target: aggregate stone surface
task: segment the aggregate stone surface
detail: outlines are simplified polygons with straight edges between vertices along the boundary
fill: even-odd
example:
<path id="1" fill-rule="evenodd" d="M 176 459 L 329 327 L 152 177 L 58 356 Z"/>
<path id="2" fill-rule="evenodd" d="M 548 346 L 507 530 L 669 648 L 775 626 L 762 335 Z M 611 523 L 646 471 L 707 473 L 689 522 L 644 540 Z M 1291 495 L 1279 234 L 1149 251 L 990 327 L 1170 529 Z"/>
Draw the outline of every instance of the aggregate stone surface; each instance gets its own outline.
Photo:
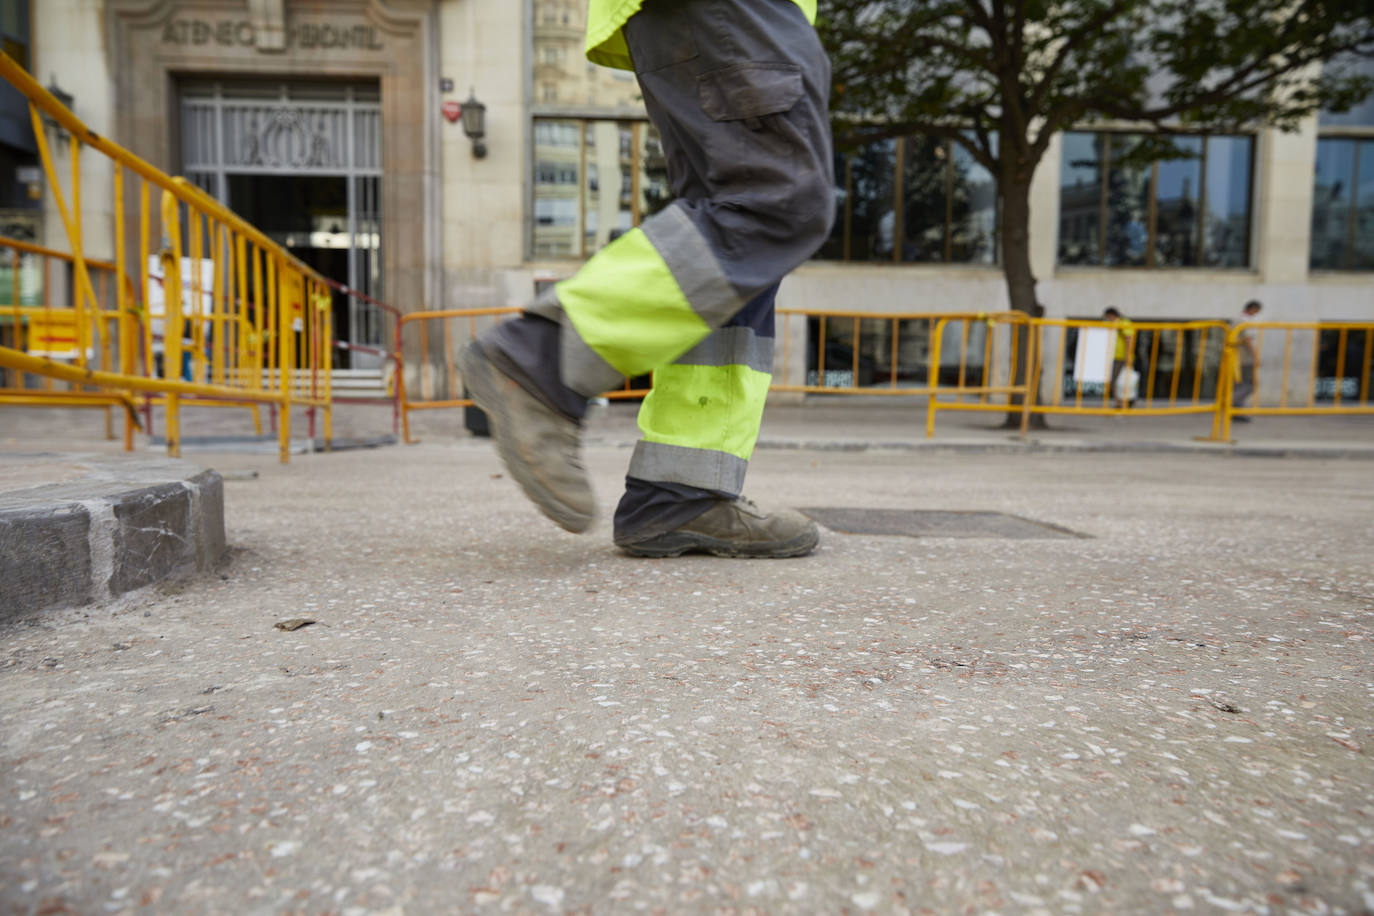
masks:
<path id="1" fill-rule="evenodd" d="M 629 451 L 590 448 L 603 519 L 580 538 L 556 530 L 523 501 L 486 443 L 435 438 L 418 447 L 304 456 L 281 468 L 269 455 L 196 456 L 223 474 L 232 562 L 222 574 L 141 593 L 114 606 L 3 629 L 0 662 L 0 905 L 7 912 L 610 913 L 1367 913 L 1374 909 L 1374 561 L 1374 494 L 1368 462 L 1171 455 L 950 455 L 885 452 L 760 452 L 748 488 L 761 504 L 1003 512 L 1086 533 L 1090 539 L 907 538 L 825 534 L 818 554 L 794 561 L 636 560 L 614 552 L 608 523 Z M 287 631 L 274 624 L 303 617 L 316 623 Z"/>

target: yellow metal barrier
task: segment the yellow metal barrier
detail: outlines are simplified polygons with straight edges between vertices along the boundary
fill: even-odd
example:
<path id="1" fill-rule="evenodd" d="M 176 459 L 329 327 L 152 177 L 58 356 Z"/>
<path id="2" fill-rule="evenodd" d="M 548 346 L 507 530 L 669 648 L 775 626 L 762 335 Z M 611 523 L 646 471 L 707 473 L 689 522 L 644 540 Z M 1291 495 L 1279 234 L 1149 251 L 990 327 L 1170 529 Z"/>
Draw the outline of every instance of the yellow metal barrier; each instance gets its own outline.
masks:
<path id="1" fill-rule="evenodd" d="M 1000 412 L 1019 419 L 1023 436 L 1032 414 L 1147 416 L 1214 414 L 1214 438 L 1229 439 L 1231 419 L 1239 415 L 1374 414 L 1374 323 L 1250 323 L 1232 328 L 1222 321 L 1139 322 L 1031 318 L 1019 312 L 904 314 L 778 309 L 781 358 L 770 391 L 785 393 L 925 397 L 927 436 L 933 436 L 937 414 L 943 410 Z M 400 407 L 405 441 L 410 443 L 410 411 L 471 406 L 456 368 L 457 349 L 481 330 L 483 323 L 519 314 L 520 308 L 504 307 L 412 313 L 399 318 L 397 352 L 422 355 L 415 373 L 398 372 Z M 1241 335 L 1251 333 L 1257 353 L 1263 353 L 1265 333 L 1283 333 L 1282 364 L 1277 395 L 1252 406 L 1233 402 L 1241 375 Z M 793 340 L 807 339 L 805 378 L 794 378 Z M 609 398 L 638 398 L 648 392 L 627 382 L 624 388 L 605 393 Z M 1305 366 L 1295 353 L 1311 356 Z"/>
<path id="2" fill-rule="evenodd" d="M 1053 414 L 1156 416 L 1215 412 L 1224 389 L 1220 382 L 1224 343 L 1228 325 L 1220 321 L 1170 322 L 1118 322 L 1042 318 L 1033 320 L 1037 330 L 1034 354 L 1036 374 L 1049 383 L 1048 397 L 1037 387 L 1031 413 Z"/>
<path id="3" fill-rule="evenodd" d="M 1034 378 L 1033 361 L 1033 320 L 1019 311 L 989 315 L 960 315 L 941 318 L 932 335 L 933 346 L 929 369 L 929 397 L 927 403 L 926 437 L 933 437 L 938 410 L 993 411 L 1019 415 L 1022 436 L 1027 430 L 1032 402 L 1030 380 Z M 959 369 L 953 385 L 942 384 L 942 372 L 946 366 L 944 341 L 950 323 L 957 323 L 961 329 L 959 341 Z M 971 331 L 980 325 L 984 327 L 982 350 L 982 370 L 977 383 L 969 385 L 965 370 L 971 344 Z M 1006 359 L 1006 374 L 998 375 L 998 337 L 1006 338 L 1000 348 Z M 954 401 L 942 401 L 940 396 L 955 397 Z M 1005 400 L 997 400 L 997 395 L 1005 395 Z"/>
<path id="4" fill-rule="evenodd" d="M 403 441 L 410 445 L 419 442 L 410 435 L 410 411 L 472 406 L 471 400 L 454 394 L 463 390 L 456 372 L 456 359 L 459 348 L 478 333 L 478 319 L 487 318 L 496 319 L 517 314 L 522 310 L 513 306 L 493 308 L 442 310 L 410 313 L 399 317 L 397 329 L 397 349 L 400 362 L 397 373 L 397 385 L 400 407 Z M 406 330 L 415 325 L 418 337 L 418 383 L 421 390 L 418 399 L 407 382 L 405 367 L 407 348 Z M 439 380 L 443 382 L 443 394 L 436 394 L 435 366 L 432 358 L 430 324 L 441 322 L 439 334 L 442 345 L 442 362 L 445 371 Z M 456 343 L 452 324 L 455 320 L 465 322 L 466 331 Z"/>
<path id="5" fill-rule="evenodd" d="M 1230 328 L 1226 336 L 1221 374 L 1224 395 L 1217 404 L 1212 439 L 1229 442 L 1234 418 L 1258 415 L 1303 416 L 1342 415 L 1374 415 L 1374 402 L 1371 398 L 1374 378 L 1374 322 L 1245 322 Z M 1271 353 L 1279 349 L 1272 341 L 1281 334 L 1281 362 L 1278 373 L 1264 374 L 1266 345 Z"/>
<path id="6" fill-rule="evenodd" d="M 1020 313 L 972 314 L 910 314 L 833 312 L 779 308 L 779 335 L 782 342 L 781 371 L 769 389 L 774 392 L 856 395 L 932 396 L 936 393 L 966 399 L 942 404 L 941 409 L 1008 410 L 993 399 L 998 395 L 1018 396 L 1024 402 L 1025 383 L 1014 381 L 1022 361 L 1020 341 L 1029 338 L 1030 319 Z M 413 443 L 409 421 L 411 411 L 472 406 L 471 400 L 462 396 L 462 382 L 455 368 L 458 348 L 478 333 L 484 320 L 496 321 L 520 313 L 515 306 L 410 313 L 399 319 L 398 353 L 421 355 L 412 373 L 400 371 L 399 396 L 404 442 Z M 793 321 L 818 322 L 814 377 L 799 380 L 791 377 Z M 930 372 L 906 377 L 897 371 L 914 346 L 924 355 L 926 342 L 934 338 L 942 343 L 945 337 L 958 338 L 958 346 L 934 345 Z M 875 372 L 868 354 L 879 348 L 889 357 L 886 385 L 861 383 Z M 610 399 L 642 398 L 649 390 L 628 379 L 622 388 L 603 393 Z M 1008 373 L 999 368 L 1002 351 L 1009 352 Z M 834 359 L 836 345 L 844 351 L 843 359 Z"/>
<path id="7" fill-rule="evenodd" d="M 31 118 L 49 188 L 69 240 L 72 287 L 71 304 L 50 311 L 39 325 L 53 339 L 67 331 L 71 339 L 58 359 L 51 347 L 34 349 L 34 327 L 22 307 L 12 307 L 13 337 L 0 347 L 0 367 L 81 386 L 62 395 L 69 404 L 128 403 L 135 391 L 165 405 L 168 454 L 180 455 L 180 408 L 184 400 L 201 405 L 273 405 L 280 408 L 279 443 L 281 461 L 289 461 L 290 411 L 294 406 L 323 412 L 326 444 L 332 437 L 330 373 L 333 346 L 331 297 L 324 278 L 185 179 L 171 177 L 114 143 L 96 135 L 6 55 L 0 54 L 0 75 L 29 99 Z M 95 150 L 112 161 L 115 257 L 112 263 L 94 261 L 85 256 L 81 163 L 83 147 Z M 43 115 L 70 134 L 70 207 L 46 138 Z M 114 311 L 98 296 L 93 276 L 106 268 L 129 282 L 114 282 Z M 137 206 L 137 251 L 126 237 L 126 207 Z M 0 403 L 24 403 L 24 395 L 0 392 Z M 126 418 L 125 444 L 132 447 L 134 417 Z"/>
<path id="8" fill-rule="evenodd" d="M 841 312 L 812 309 L 778 309 L 782 344 L 781 377 L 775 378 L 771 392 L 892 396 L 928 396 L 939 390 L 944 394 L 974 395 L 985 401 L 990 395 L 1007 391 L 997 377 L 998 356 L 1009 347 L 1002 332 L 1014 325 L 1025 325 L 1029 320 L 1020 313 L 893 313 Z M 803 320 L 816 329 L 809 344 L 815 347 L 815 367 L 803 382 L 791 378 L 793 324 Z M 943 345 L 951 324 L 959 328 L 959 348 Z M 929 371 L 902 371 L 925 363 L 929 354 Z M 1009 353 L 1014 373 L 1017 354 L 1013 340 Z M 957 358 L 943 358 L 957 352 Z"/>
<path id="9" fill-rule="evenodd" d="M 119 319 L 114 286 L 120 281 L 114 263 L 87 259 L 87 268 L 94 281 L 96 304 L 90 315 L 91 326 L 82 334 L 75 309 L 53 305 L 51 294 L 55 265 L 64 273 L 74 269 L 72 255 L 19 240 L 0 238 L 0 344 L 33 355 L 74 363 L 80 353 L 84 359 L 98 358 L 105 364 L 111 364 Z M 59 388 L 50 375 L 27 379 L 18 371 L 0 369 L 0 404 L 98 408 L 105 410 L 107 438 L 113 438 L 112 405 L 132 409 L 133 403 L 129 396 L 88 388 Z M 82 339 L 93 342 L 100 351 L 81 350 Z"/>
<path id="10" fill-rule="evenodd" d="M 520 313 L 523 309 L 516 307 L 492 307 L 488 308 L 443 310 L 409 313 L 398 318 L 397 352 L 402 355 L 397 374 L 397 382 L 403 440 L 408 444 L 419 442 L 411 436 L 409 418 L 411 411 L 465 407 L 472 406 L 472 401 L 459 393 L 464 389 L 455 365 L 458 349 L 478 334 L 480 319 L 500 320 Z M 403 353 L 415 351 L 411 344 L 418 348 L 418 382 L 420 389 L 419 396 L 406 384 Z M 623 388 L 603 393 L 608 399 L 642 398 L 648 389 L 633 388 L 628 380 Z M 417 332 L 408 339 L 405 332 L 413 326 Z M 429 330 L 434 323 L 441 324 L 437 332 Z M 443 350 L 439 355 L 432 352 L 435 345 Z M 454 322 L 462 326 L 455 333 Z"/>

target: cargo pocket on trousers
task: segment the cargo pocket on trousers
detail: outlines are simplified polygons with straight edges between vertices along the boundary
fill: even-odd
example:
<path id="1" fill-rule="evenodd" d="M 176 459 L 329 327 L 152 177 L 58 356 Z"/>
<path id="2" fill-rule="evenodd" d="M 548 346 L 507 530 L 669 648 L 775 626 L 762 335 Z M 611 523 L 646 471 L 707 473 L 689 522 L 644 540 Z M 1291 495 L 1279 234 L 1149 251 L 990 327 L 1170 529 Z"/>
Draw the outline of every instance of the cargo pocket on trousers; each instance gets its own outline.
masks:
<path id="1" fill-rule="evenodd" d="M 715 121 L 743 120 L 750 129 L 760 129 L 762 117 L 788 112 L 801 99 L 803 92 L 802 72 L 800 66 L 784 63 L 748 63 L 701 74 L 698 78 L 701 105 L 704 112 Z"/>
<path id="2" fill-rule="evenodd" d="M 707 182 L 715 196 L 723 202 L 735 203 L 752 211 L 794 215 L 798 202 L 790 192 L 798 169 L 804 165 L 805 137 L 788 116 L 802 101 L 804 89 L 801 67 L 784 63 L 745 63 L 701 74 L 698 83 L 702 112 L 711 120 L 701 138 L 708 160 Z"/>

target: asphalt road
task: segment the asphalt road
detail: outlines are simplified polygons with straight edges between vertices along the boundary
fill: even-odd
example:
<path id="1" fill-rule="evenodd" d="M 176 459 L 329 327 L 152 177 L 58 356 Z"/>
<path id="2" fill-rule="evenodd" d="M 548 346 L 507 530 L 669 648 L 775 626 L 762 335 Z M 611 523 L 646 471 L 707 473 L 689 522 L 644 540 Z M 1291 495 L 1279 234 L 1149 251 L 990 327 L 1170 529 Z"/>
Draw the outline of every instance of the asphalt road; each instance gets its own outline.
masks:
<path id="1" fill-rule="evenodd" d="M 613 550 L 608 521 L 629 450 L 591 448 L 603 519 L 581 538 L 558 531 L 524 503 L 485 442 L 434 439 L 416 447 L 299 456 L 284 468 L 270 454 L 192 455 L 224 473 L 231 561 L 222 574 L 160 587 L 117 606 L 51 616 L 4 630 L 0 676 L 0 901 L 8 912 L 597 913 L 1366 913 L 1374 911 L 1374 466 L 1368 462 L 1225 457 L 1207 454 L 1010 454 L 765 450 L 756 457 L 748 492 L 766 506 L 1001 512 L 1086 534 L 1085 538 L 825 536 L 818 554 L 795 561 L 633 560 Z M 274 625 L 302 617 L 316 622 L 292 631 Z"/>

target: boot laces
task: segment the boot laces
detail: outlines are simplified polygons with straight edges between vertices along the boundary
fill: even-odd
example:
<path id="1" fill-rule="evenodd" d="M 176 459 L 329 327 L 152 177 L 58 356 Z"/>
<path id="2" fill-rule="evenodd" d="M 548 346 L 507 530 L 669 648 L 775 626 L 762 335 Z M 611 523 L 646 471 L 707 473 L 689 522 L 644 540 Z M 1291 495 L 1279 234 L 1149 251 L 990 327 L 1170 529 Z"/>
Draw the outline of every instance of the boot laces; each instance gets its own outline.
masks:
<path id="1" fill-rule="evenodd" d="M 743 511 L 748 514 L 761 518 L 766 517 L 766 514 L 751 498 L 741 495 L 734 498 L 733 503 Z"/>

